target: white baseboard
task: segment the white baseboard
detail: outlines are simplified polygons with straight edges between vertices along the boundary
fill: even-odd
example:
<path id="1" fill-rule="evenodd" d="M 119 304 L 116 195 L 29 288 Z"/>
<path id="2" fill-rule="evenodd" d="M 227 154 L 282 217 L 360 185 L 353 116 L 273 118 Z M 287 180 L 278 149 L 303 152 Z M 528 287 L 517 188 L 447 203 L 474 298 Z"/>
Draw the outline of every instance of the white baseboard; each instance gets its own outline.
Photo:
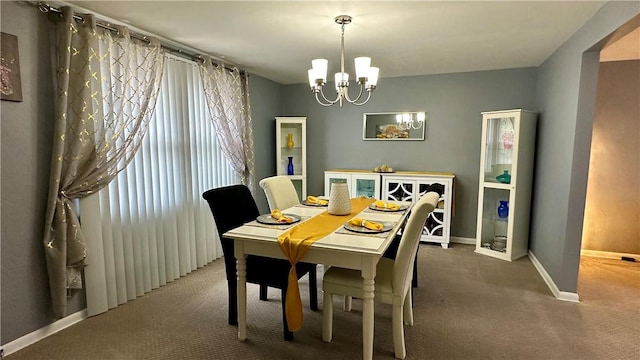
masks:
<path id="1" fill-rule="evenodd" d="M 457 243 L 471 245 L 475 245 L 476 243 L 476 239 L 474 238 L 454 237 L 450 237 L 450 242 L 453 243 Z"/>
<path id="2" fill-rule="evenodd" d="M 4 356 L 9 355 L 41 340 L 53 334 L 77 323 L 87 318 L 87 310 L 84 309 L 59 320 L 21 337 L 1 346 L 4 351 Z"/>
<path id="3" fill-rule="evenodd" d="M 542 265 L 531 251 L 529 251 L 528 255 L 534 266 L 538 271 L 549 288 L 557 299 L 564 301 L 579 303 L 579 297 L 577 293 L 568 292 L 560 291 L 550 276 L 546 271 Z"/>
<path id="4" fill-rule="evenodd" d="M 637 262 L 640 261 L 640 254 L 620 253 L 615 252 L 611 252 L 592 250 L 585 250 L 581 250 L 581 255 L 583 256 L 603 258 L 620 260 L 623 257 L 635 258 Z"/>

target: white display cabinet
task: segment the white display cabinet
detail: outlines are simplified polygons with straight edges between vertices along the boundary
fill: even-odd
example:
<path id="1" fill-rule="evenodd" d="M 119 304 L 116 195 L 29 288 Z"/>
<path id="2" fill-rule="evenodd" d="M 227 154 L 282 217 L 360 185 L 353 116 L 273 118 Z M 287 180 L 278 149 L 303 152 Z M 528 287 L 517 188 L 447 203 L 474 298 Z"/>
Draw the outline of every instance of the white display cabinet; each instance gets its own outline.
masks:
<path id="1" fill-rule="evenodd" d="M 429 215 L 422 232 L 421 241 L 439 243 L 444 248 L 448 248 L 450 240 L 450 228 L 453 206 L 453 185 L 455 174 L 446 172 L 422 172 L 402 171 L 390 173 L 379 173 L 368 170 L 338 170 L 325 170 L 325 196 L 330 196 L 331 184 L 335 182 L 347 182 L 351 197 L 362 196 L 384 200 L 410 201 L 414 203 L 425 194 L 429 186 L 433 184 L 443 184 L 443 193 L 438 203 L 438 207 Z"/>
<path id="2" fill-rule="evenodd" d="M 480 159 L 479 188 L 476 243 L 476 252 L 482 254 L 505 260 L 512 261 L 526 255 L 528 250 L 530 214 L 536 131 L 536 113 L 519 109 L 511 110 L 482 112 L 482 135 Z M 508 209 L 503 208 L 506 204 Z"/>
<path id="3" fill-rule="evenodd" d="M 276 117 L 276 161 L 277 175 L 284 175 L 289 177 L 292 181 L 301 201 L 307 198 L 307 178 L 306 174 L 307 170 L 306 159 L 306 117 Z M 289 165 L 290 161 L 293 168 L 293 173 L 289 175 Z"/>

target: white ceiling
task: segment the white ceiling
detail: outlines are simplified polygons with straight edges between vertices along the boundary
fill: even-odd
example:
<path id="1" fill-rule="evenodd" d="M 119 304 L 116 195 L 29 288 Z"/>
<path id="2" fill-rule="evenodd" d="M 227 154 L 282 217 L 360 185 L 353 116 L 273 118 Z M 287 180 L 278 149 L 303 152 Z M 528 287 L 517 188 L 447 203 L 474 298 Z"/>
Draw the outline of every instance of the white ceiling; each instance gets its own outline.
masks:
<path id="1" fill-rule="evenodd" d="M 371 56 L 373 65 L 380 67 L 380 78 L 538 66 L 598 11 L 605 1 L 545 1 L 535 2 L 513 1 L 201 1 L 67 1 L 66 3 L 127 23 L 131 26 L 227 60 L 250 72 L 282 84 L 306 83 L 311 59 L 322 57 L 329 59 L 329 74 L 339 71 L 340 27 L 334 21 L 335 16 L 345 14 L 353 16 L 353 22 L 345 29 L 345 71 L 353 74 L 352 58 L 356 56 Z"/>

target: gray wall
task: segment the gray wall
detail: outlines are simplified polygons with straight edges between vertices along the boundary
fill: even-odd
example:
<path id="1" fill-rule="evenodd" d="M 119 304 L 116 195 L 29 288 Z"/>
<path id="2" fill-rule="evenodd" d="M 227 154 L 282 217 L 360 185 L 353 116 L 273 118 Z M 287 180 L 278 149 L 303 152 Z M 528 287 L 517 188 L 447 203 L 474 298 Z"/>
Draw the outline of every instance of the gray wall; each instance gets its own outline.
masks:
<path id="1" fill-rule="evenodd" d="M 49 59 L 48 20 L 31 6 L 22 5 L 17 2 L 1 1 L 1 31 L 18 36 L 18 41 L 23 97 L 23 102 L 1 101 L 1 138 L 0 142 L 1 164 L 1 251 L 1 344 L 6 343 L 53 322 L 42 237 L 47 197 L 54 118 L 52 75 Z M 67 313 L 71 314 L 85 307 L 84 294 L 80 293 L 71 298 Z"/>
<path id="2" fill-rule="evenodd" d="M 350 105 L 325 107 L 318 104 L 309 89 L 308 85 L 290 85 L 284 87 L 284 113 L 288 116 L 307 116 L 307 134 L 308 194 L 323 194 L 324 170 L 337 168 L 358 169 L 370 169 L 385 163 L 397 170 L 434 171 L 448 171 L 456 174 L 455 197 L 455 216 L 452 221 L 451 235 L 459 237 L 475 238 L 477 209 L 480 141 L 481 135 L 481 112 L 486 111 L 519 108 L 535 110 L 536 68 L 521 68 L 501 70 L 411 77 L 383 78 L 367 104 L 363 106 Z M 428 111 L 424 141 L 362 141 L 362 119 L 364 112 Z"/>
<path id="3" fill-rule="evenodd" d="M 593 125 L 593 135 L 590 159 L 582 243 L 581 249 L 632 254 L 640 254 L 640 176 L 640 145 L 639 141 L 640 131 L 640 60 L 604 62 L 600 64 L 596 105 L 596 112 Z"/>
<path id="4" fill-rule="evenodd" d="M 256 170 L 254 196 L 261 213 L 269 212 L 269 208 L 264 191 L 258 186 L 258 181 L 263 178 L 276 175 L 275 153 L 276 149 L 275 140 L 275 116 L 282 116 L 281 112 L 282 96 L 282 85 L 255 75 L 250 75 L 249 82 L 250 103 L 252 116 L 255 151 L 255 172 Z"/>
<path id="5" fill-rule="evenodd" d="M 610 2 L 601 8 L 587 23 L 540 66 L 538 71 L 537 106 L 541 113 L 538 124 L 538 136 L 530 246 L 531 250 L 561 291 L 576 292 L 587 180 L 591 137 L 597 85 L 599 48 L 592 47 L 640 12 L 640 2 Z"/>

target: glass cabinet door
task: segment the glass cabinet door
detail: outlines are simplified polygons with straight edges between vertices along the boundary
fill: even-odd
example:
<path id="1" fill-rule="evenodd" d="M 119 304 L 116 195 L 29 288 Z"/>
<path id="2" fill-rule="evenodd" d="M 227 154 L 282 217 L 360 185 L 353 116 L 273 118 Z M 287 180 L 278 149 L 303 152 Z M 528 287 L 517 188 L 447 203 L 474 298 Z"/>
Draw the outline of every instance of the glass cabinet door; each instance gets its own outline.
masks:
<path id="1" fill-rule="evenodd" d="M 512 172 L 513 155 L 515 138 L 515 119 L 512 115 L 508 117 L 496 117 L 486 119 L 486 130 L 484 142 L 485 153 L 484 170 L 486 182 L 493 182 L 510 183 Z"/>
<path id="2" fill-rule="evenodd" d="M 415 181 L 399 181 L 391 180 L 386 183 L 386 190 L 385 188 L 386 195 L 384 200 L 407 201 L 415 202 L 415 194 L 414 190 L 416 185 Z"/>
<path id="3" fill-rule="evenodd" d="M 302 175 L 306 169 L 303 169 L 304 164 L 303 157 L 303 123 L 282 123 L 281 125 L 279 137 L 280 137 L 280 155 L 278 173 L 280 175 Z"/>
<path id="4" fill-rule="evenodd" d="M 354 178 L 353 181 L 353 186 L 354 192 L 350 195 L 353 197 L 360 197 L 362 196 L 368 198 L 375 198 L 377 193 L 376 179 L 360 178 Z"/>
<path id="5" fill-rule="evenodd" d="M 485 249 L 501 253 L 506 253 L 510 250 L 510 243 L 507 242 L 508 234 L 509 209 L 510 191 L 505 189 L 484 188 L 483 193 L 483 201 L 480 205 L 482 215 L 480 231 L 477 235 L 481 247 Z"/>

